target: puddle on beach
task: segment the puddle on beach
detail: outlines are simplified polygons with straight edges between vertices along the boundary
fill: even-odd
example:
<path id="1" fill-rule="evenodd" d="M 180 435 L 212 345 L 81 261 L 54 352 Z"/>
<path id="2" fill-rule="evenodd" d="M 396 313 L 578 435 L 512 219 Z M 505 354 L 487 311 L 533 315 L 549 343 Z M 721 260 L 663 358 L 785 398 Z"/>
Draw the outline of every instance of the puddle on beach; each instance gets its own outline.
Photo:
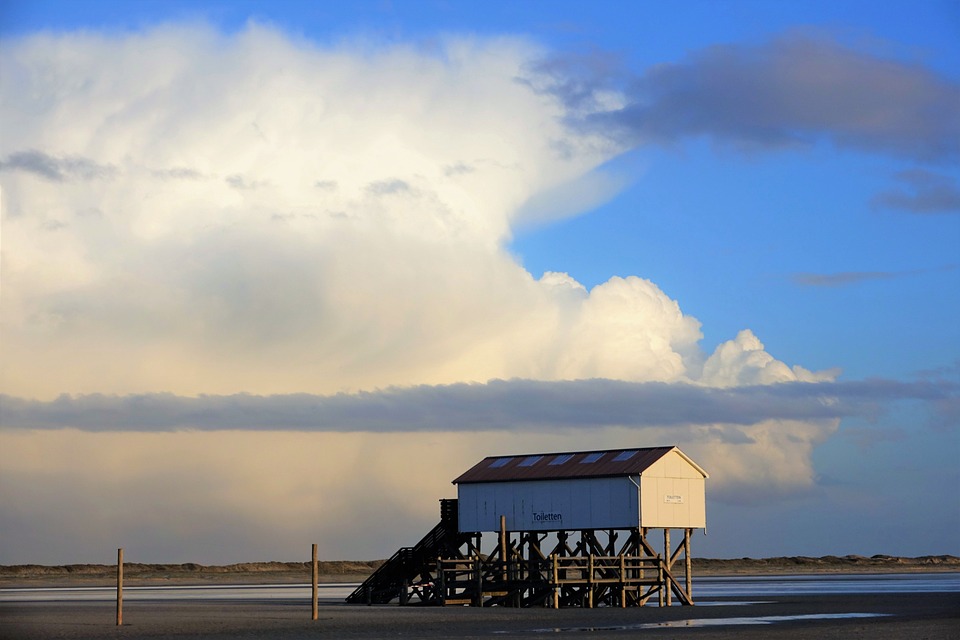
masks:
<path id="1" fill-rule="evenodd" d="M 718 626 L 760 625 L 799 621 L 847 619 L 883 617 L 891 614 L 875 613 L 840 613 L 838 614 L 813 614 L 786 616 L 770 616 L 692 619 L 623 625 L 572 627 L 544 628 L 530 630 L 531 633 L 549 633 L 646 630 L 664 628 L 688 628 Z"/>
<path id="2" fill-rule="evenodd" d="M 734 601 L 696 601 L 696 607 L 710 607 L 733 606 L 768 604 L 773 604 L 775 601 L 741 601 L 738 600 Z"/>

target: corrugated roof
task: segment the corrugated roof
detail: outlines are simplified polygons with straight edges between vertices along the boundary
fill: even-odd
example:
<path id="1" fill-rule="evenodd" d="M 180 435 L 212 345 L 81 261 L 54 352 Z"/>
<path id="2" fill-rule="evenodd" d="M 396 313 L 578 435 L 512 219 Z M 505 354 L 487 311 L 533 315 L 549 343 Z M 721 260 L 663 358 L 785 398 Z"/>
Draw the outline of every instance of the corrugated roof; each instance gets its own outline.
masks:
<path id="1" fill-rule="evenodd" d="M 675 446 L 574 452 L 541 453 L 510 456 L 494 456 L 485 458 L 454 480 L 453 484 L 496 482 L 526 480 L 544 480 L 638 475 L 675 448 L 681 456 L 706 476 L 705 472 Z"/>

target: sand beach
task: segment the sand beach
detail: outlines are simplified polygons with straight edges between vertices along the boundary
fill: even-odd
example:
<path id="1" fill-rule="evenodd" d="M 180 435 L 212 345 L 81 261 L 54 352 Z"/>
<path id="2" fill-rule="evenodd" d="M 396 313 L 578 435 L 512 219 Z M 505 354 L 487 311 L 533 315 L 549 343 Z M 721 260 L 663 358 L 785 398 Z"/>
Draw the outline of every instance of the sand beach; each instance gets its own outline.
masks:
<path id="1" fill-rule="evenodd" d="M 57 638 L 72 640 L 111 638 L 159 640 L 169 638 L 238 638 L 292 640 L 315 638 L 349 638 L 359 640 L 385 638 L 488 638 L 492 639 L 579 638 L 696 638 L 700 640 L 719 640 L 765 638 L 802 639 L 884 639 L 925 638 L 929 640 L 955 640 L 960 632 L 960 593 L 809 596 L 768 598 L 759 603 L 688 607 L 623 609 L 514 609 L 506 608 L 359 606 L 332 603 L 321 607 L 319 620 L 311 621 L 309 608 L 298 602 L 131 602 L 125 608 L 124 626 L 117 627 L 111 602 L 0 604 L 0 638 L 30 640 Z"/>
<path id="2" fill-rule="evenodd" d="M 0 601 L 0 639 L 62 639 L 269 638 L 296 640 L 311 638 L 499 638 L 694 638 L 706 640 L 765 638 L 881 638 L 920 638 L 943 640 L 960 638 L 960 591 L 923 593 L 847 593 L 708 598 L 691 607 L 612 609 L 535 609 L 449 607 L 349 606 L 338 599 L 321 600 L 319 621 L 311 621 L 309 602 L 291 599 L 201 600 L 130 600 L 124 604 L 124 625 L 116 627 L 115 604 L 109 600 L 28 602 Z M 865 574 L 897 572 L 926 573 L 956 572 L 959 560 L 949 556 L 921 559 L 866 558 L 844 557 L 706 561 L 694 575 L 808 575 Z M 251 563 L 207 568 L 202 565 L 127 565 L 129 586 L 298 584 L 307 582 L 307 563 Z M 116 568 L 109 565 L 72 565 L 68 567 L 1 567 L 0 580 L 4 589 L 21 588 L 108 586 Z M 322 582 L 357 582 L 378 563 L 323 563 Z"/>

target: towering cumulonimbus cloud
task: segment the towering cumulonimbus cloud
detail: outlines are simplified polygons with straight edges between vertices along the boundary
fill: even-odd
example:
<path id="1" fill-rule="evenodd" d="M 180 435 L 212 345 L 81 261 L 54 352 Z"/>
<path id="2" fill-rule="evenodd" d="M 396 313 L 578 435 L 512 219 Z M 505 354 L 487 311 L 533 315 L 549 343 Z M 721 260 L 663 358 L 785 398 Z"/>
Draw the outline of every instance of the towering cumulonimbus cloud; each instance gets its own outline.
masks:
<path id="1" fill-rule="evenodd" d="M 48 396 L 63 392 L 333 392 L 387 385 L 431 384 L 504 378 L 568 379 L 602 377 L 638 381 L 679 381 L 699 378 L 699 324 L 650 282 L 636 277 L 615 278 L 589 291 L 562 273 L 533 277 L 502 248 L 535 200 L 538 219 L 550 214 L 542 199 L 566 184 L 580 184 L 582 206 L 607 198 L 617 182 L 601 178 L 599 165 L 622 150 L 601 135 L 574 130 L 564 123 L 564 104 L 518 80 L 540 52 L 520 40 L 448 40 L 439 51 L 322 49 L 289 40 L 273 30 L 256 26 L 228 39 L 209 31 L 160 29 L 142 34 L 38 36 L 14 43 L 6 60 L 2 118 L 11 125 L 2 143 L 5 225 L 4 319 L 8 340 L 6 391 L 25 396 Z"/>

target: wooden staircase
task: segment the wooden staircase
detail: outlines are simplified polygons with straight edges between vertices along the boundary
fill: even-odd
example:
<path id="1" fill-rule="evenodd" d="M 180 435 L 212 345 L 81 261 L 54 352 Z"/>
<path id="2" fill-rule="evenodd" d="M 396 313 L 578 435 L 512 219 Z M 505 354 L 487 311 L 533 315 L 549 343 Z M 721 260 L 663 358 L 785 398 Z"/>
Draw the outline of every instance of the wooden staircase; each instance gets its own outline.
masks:
<path id="1" fill-rule="evenodd" d="M 386 604 L 397 598 L 401 605 L 408 604 L 411 598 L 417 598 L 421 604 L 441 604 L 440 594 L 436 586 L 435 575 L 438 557 L 456 557 L 461 546 L 472 540 L 473 534 L 461 534 L 458 530 L 457 499 L 441 500 L 441 521 L 413 547 L 402 547 L 372 574 L 345 599 L 348 604 Z"/>

